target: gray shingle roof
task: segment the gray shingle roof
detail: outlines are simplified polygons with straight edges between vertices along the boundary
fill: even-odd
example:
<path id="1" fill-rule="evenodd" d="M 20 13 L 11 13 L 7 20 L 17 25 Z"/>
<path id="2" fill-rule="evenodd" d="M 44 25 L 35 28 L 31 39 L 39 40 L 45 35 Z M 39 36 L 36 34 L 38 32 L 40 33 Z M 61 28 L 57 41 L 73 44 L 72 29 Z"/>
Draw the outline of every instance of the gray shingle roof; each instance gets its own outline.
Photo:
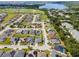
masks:
<path id="1" fill-rule="evenodd" d="M 56 57 L 57 53 L 56 50 L 53 49 L 51 53 L 52 53 L 51 56 L 52 57 Z"/>
<path id="2" fill-rule="evenodd" d="M 10 52 L 7 52 L 5 53 L 0 57 L 11 57 L 11 56 Z"/>
<path id="3" fill-rule="evenodd" d="M 42 41 L 41 38 L 36 38 L 35 41 L 37 43 L 41 42 Z"/>
<path id="4" fill-rule="evenodd" d="M 2 56 L 3 52 L 4 51 L 0 51 L 0 58 Z"/>
<path id="5" fill-rule="evenodd" d="M 16 52 L 14 56 L 15 57 L 24 57 L 25 52 L 21 50 L 20 50 Z"/>
<path id="6" fill-rule="evenodd" d="M 60 43 L 59 39 L 51 39 L 52 43 Z"/>

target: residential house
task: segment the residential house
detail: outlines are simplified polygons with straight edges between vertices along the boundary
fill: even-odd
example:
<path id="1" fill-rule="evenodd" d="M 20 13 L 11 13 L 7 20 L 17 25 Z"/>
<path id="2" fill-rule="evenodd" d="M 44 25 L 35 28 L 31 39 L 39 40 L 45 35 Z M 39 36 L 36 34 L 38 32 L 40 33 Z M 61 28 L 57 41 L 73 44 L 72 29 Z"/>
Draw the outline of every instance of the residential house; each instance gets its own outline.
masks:
<path id="1" fill-rule="evenodd" d="M 37 57 L 37 51 L 33 50 L 29 52 L 26 56 L 27 57 Z"/>
<path id="2" fill-rule="evenodd" d="M 56 38 L 56 32 L 54 31 L 49 31 L 48 33 L 48 37 L 49 39 L 53 39 Z"/>
<path id="3" fill-rule="evenodd" d="M 4 35 L 0 37 L 0 40 L 1 42 L 5 41 L 6 37 L 6 35 L 5 37 Z"/>
<path id="4" fill-rule="evenodd" d="M 40 51 L 37 53 L 37 57 L 46 57 L 47 55 L 45 52 L 41 51 Z"/>
<path id="5" fill-rule="evenodd" d="M 10 52 L 11 56 L 13 57 L 15 55 L 16 51 L 14 50 Z"/>
<path id="6" fill-rule="evenodd" d="M 35 35 L 35 29 L 34 31 L 33 29 L 29 31 L 29 34 Z"/>
<path id="7" fill-rule="evenodd" d="M 33 46 L 34 44 L 34 42 L 33 38 L 29 37 L 26 39 L 26 42 L 28 42 L 32 44 Z"/>
<path id="8" fill-rule="evenodd" d="M 63 53 L 67 52 L 66 51 L 65 47 L 64 47 L 61 45 L 55 45 L 54 49 Z"/>
<path id="9" fill-rule="evenodd" d="M 7 52 L 3 53 L 4 54 L 0 57 L 12 57 L 10 53 L 11 52 Z"/>
<path id="10" fill-rule="evenodd" d="M 38 43 L 42 42 L 42 39 L 41 38 L 37 38 L 36 37 L 35 42 Z"/>
<path id="11" fill-rule="evenodd" d="M 43 32 L 40 30 L 36 30 L 35 33 L 37 35 L 39 35 Z"/>
<path id="12" fill-rule="evenodd" d="M 15 57 L 24 57 L 25 56 L 25 52 L 23 50 L 20 50 L 16 51 L 16 52 L 14 56 Z"/>
<path id="13" fill-rule="evenodd" d="M 51 57 L 56 57 L 57 53 L 56 50 L 53 49 L 51 53 Z"/>
<path id="14" fill-rule="evenodd" d="M 53 44 L 58 43 L 56 44 L 60 44 L 60 40 L 56 38 L 50 40 Z"/>
<path id="15" fill-rule="evenodd" d="M 0 51 L 0 58 L 2 56 L 4 52 L 2 51 Z"/>

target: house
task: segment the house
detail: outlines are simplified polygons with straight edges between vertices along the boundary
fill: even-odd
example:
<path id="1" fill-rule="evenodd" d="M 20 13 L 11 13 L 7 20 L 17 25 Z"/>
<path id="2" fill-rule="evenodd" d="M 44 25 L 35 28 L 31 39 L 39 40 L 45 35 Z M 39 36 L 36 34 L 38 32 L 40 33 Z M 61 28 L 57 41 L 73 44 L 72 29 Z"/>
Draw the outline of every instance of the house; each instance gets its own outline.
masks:
<path id="1" fill-rule="evenodd" d="M 7 36 L 12 35 L 10 34 L 14 31 L 10 29 L 5 32 L 5 33 Z"/>
<path id="2" fill-rule="evenodd" d="M 7 36 L 2 35 L 4 36 L 0 37 L 0 41 L 2 42 L 5 41 L 6 37 Z"/>
<path id="3" fill-rule="evenodd" d="M 58 15 L 63 16 L 64 16 L 64 14 L 60 12 L 59 11 Z"/>
<path id="4" fill-rule="evenodd" d="M 33 34 L 34 36 L 35 32 L 35 29 L 34 31 L 33 29 L 29 31 L 29 34 Z"/>
<path id="5" fill-rule="evenodd" d="M 70 18 L 70 16 L 69 15 L 65 15 L 65 18 Z"/>
<path id="6" fill-rule="evenodd" d="M 25 57 L 34 57 L 34 55 L 33 54 L 29 54 Z"/>
<path id="7" fill-rule="evenodd" d="M 26 42 L 27 38 L 21 38 L 19 39 L 23 42 Z"/>
<path id="8" fill-rule="evenodd" d="M 0 18 L 0 22 L 4 19 Z"/>
<path id="9" fill-rule="evenodd" d="M 51 57 L 56 57 L 57 53 L 56 50 L 53 49 L 51 53 Z"/>
<path id="10" fill-rule="evenodd" d="M 26 56 L 27 57 L 37 57 L 37 51 L 33 50 L 29 52 Z"/>
<path id="11" fill-rule="evenodd" d="M 28 34 L 30 32 L 27 30 L 22 30 L 22 32 L 20 33 L 24 34 Z"/>
<path id="12" fill-rule="evenodd" d="M 37 38 L 36 37 L 35 42 L 38 43 L 42 42 L 42 39 L 41 38 Z"/>
<path id="13" fill-rule="evenodd" d="M 12 57 L 10 53 L 11 52 L 7 52 L 3 53 L 4 54 L 0 57 Z"/>
<path id="14" fill-rule="evenodd" d="M 43 32 L 40 30 L 36 30 L 35 33 L 37 35 L 39 35 Z"/>
<path id="15" fill-rule="evenodd" d="M 15 55 L 16 51 L 14 50 L 10 52 L 11 56 L 13 57 Z"/>
<path id="16" fill-rule="evenodd" d="M 56 38 L 56 32 L 54 31 L 49 31 L 48 33 L 48 37 L 49 39 L 53 39 Z"/>
<path id="17" fill-rule="evenodd" d="M 28 42 L 32 44 L 33 46 L 34 44 L 34 42 L 33 38 L 29 37 L 26 39 L 26 42 Z"/>
<path id="18" fill-rule="evenodd" d="M 53 44 L 57 43 L 60 44 L 60 40 L 56 38 L 50 40 Z"/>
<path id="19" fill-rule="evenodd" d="M 16 51 L 16 52 L 14 56 L 15 57 L 24 57 L 25 53 L 23 50 L 20 50 Z"/>
<path id="20" fill-rule="evenodd" d="M 61 45 L 55 45 L 54 49 L 63 53 L 67 52 L 66 51 L 65 47 L 64 47 Z"/>
<path id="21" fill-rule="evenodd" d="M 40 51 L 37 53 L 37 57 L 46 57 L 47 55 L 45 52 L 41 51 Z"/>
<path id="22" fill-rule="evenodd" d="M 67 57 L 67 54 L 61 53 L 54 49 L 53 49 L 51 53 L 51 57 Z"/>
<path id="23" fill-rule="evenodd" d="M 23 29 L 20 29 L 16 31 L 17 34 L 21 34 L 22 30 Z"/>
<path id="24" fill-rule="evenodd" d="M 33 53 L 37 58 L 37 52 L 39 51 L 33 51 Z"/>
<path id="25" fill-rule="evenodd" d="M 15 42 L 17 43 L 20 39 L 21 38 L 15 38 Z"/>
<path id="26" fill-rule="evenodd" d="M 7 15 L 7 13 L 2 13 L 2 17 L 8 16 Z"/>
<path id="27" fill-rule="evenodd" d="M 54 31 L 49 28 L 47 31 L 48 33 L 52 33 Z"/>
<path id="28" fill-rule="evenodd" d="M 33 38 L 29 37 L 25 40 L 27 40 L 27 42 L 32 42 L 33 40 Z"/>
<path id="29" fill-rule="evenodd" d="M 4 52 L 2 51 L 0 51 L 0 58 L 2 56 Z"/>
<path id="30" fill-rule="evenodd" d="M 13 37 L 11 37 L 11 42 L 14 43 L 15 43 L 15 38 Z"/>
<path id="31" fill-rule="evenodd" d="M 11 37 L 11 41 L 12 43 L 16 43 L 21 39 L 19 38 Z"/>
<path id="32" fill-rule="evenodd" d="M 27 21 L 30 22 L 32 21 L 33 17 L 33 15 L 32 14 L 28 14 L 26 18 Z"/>
<path id="33" fill-rule="evenodd" d="M 0 16 L 0 22 L 4 20 L 3 19 L 7 16 L 7 13 L 1 13 Z"/>

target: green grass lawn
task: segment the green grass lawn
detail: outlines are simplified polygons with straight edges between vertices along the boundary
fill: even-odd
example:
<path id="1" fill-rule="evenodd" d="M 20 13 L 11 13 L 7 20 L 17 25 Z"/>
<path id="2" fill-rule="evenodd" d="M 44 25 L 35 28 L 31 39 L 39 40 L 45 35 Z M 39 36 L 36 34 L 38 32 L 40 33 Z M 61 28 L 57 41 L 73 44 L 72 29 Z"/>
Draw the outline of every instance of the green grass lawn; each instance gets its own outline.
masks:
<path id="1" fill-rule="evenodd" d="M 23 38 L 33 36 L 35 35 L 27 34 L 14 34 L 14 38 L 15 37 Z"/>
<path id="2" fill-rule="evenodd" d="M 26 52 L 28 52 L 32 50 L 32 47 L 30 47 L 22 49 Z"/>
<path id="3" fill-rule="evenodd" d="M 27 52 L 32 51 L 28 48 L 23 49 L 25 52 Z"/>
<path id="4" fill-rule="evenodd" d="M 11 44 L 10 38 L 6 38 L 6 40 L 4 42 L 0 42 L 0 45 L 7 45 Z"/>
<path id="5" fill-rule="evenodd" d="M 28 37 L 38 37 L 43 38 L 43 34 L 38 35 L 26 34 L 15 34 L 12 36 L 17 37 L 23 38 Z"/>
<path id="6" fill-rule="evenodd" d="M 45 21 L 49 19 L 48 18 L 47 15 L 43 14 L 41 15 L 40 16 L 41 21 Z"/>
<path id="7" fill-rule="evenodd" d="M 28 13 L 35 13 L 44 14 L 44 12 L 39 10 L 31 9 L 19 9 L 19 12 Z"/>
<path id="8" fill-rule="evenodd" d="M 44 44 L 44 42 L 42 42 L 38 43 L 39 46 L 43 46 Z"/>
<path id="9" fill-rule="evenodd" d="M 1 12 L 6 12 L 11 13 L 15 13 L 19 12 L 24 13 L 35 13 L 44 14 L 44 12 L 40 10 L 34 9 L 29 9 L 23 8 L 25 9 L 21 8 L 23 9 L 14 9 L 10 8 L 8 9 L 0 9 Z"/>
<path id="10" fill-rule="evenodd" d="M 10 48 L 4 48 L 0 49 L 0 51 L 9 52 L 7 51 L 12 51 L 12 49 Z"/>

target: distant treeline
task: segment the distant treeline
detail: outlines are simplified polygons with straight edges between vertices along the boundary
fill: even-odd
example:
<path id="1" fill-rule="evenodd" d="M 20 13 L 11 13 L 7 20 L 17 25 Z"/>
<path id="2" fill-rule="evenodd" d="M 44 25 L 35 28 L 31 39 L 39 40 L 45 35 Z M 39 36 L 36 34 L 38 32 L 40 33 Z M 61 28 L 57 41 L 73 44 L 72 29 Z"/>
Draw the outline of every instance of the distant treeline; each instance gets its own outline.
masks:
<path id="1" fill-rule="evenodd" d="M 27 8 L 38 9 L 40 5 L 41 6 L 45 4 L 39 4 L 27 5 L 18 5 L 8 4 L 10 5 L 6 4 L 2 4 L 1 6 L 0 4 L 0 8 L 4 9 L 5 8 Z"/>

